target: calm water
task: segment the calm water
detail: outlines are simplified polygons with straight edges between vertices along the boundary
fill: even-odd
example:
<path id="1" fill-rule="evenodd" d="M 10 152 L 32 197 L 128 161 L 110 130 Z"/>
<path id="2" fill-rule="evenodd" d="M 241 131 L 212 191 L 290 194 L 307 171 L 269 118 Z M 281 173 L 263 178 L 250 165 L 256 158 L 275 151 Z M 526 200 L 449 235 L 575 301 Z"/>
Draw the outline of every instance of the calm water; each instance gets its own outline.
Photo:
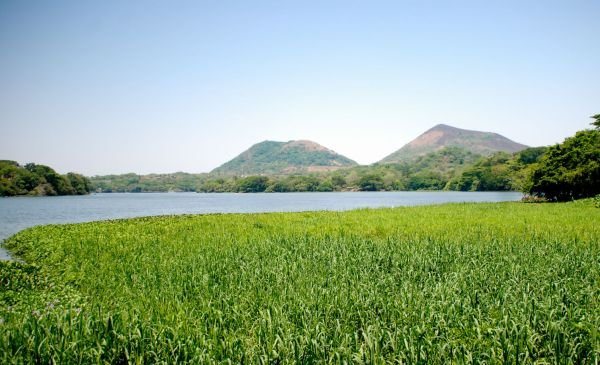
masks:
<path id="1" fill-rule="evenodd" d="M 523 196 L 519 193 L 507 192 L 340 192 L 338 193 L 296 193 L 274 194 L 235 194 L 229 193 L 217 194 L 179 193 L 96 194 L 85 196 L 0 198 L 0 241 L 23 229 L 40 224 L 69 223 L 155 215 L 165 215 L 191 213 L 223 213 L 328 210 L 344 210 L 368 207 L 387 207 L 432 204 L 452 202 L 490 202 L 519 200 Z M 7 252 L 0 247 L 0 259 L 10 258 Z"/>

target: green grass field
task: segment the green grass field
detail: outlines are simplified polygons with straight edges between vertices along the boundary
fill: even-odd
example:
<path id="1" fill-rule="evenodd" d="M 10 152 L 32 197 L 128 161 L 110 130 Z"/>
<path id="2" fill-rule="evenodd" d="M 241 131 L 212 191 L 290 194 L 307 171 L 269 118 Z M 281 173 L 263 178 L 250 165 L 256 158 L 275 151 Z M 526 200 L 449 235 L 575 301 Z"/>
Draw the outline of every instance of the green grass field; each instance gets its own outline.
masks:
<path id="1" fill-rule="evenodd" d="M 527 204 L 519 203 L 465 204 L 336 212 L 210 215 L 145 218 L 81 224 L 38 227 L 21 232 L 7 241 L 7 246 L 27 263 L 0 263 L 0 364 L 23 363 L 239 363 L 486 363 L 595 364 L 600 360 L 600 211 L 590 201 L 561 204 Z"/>

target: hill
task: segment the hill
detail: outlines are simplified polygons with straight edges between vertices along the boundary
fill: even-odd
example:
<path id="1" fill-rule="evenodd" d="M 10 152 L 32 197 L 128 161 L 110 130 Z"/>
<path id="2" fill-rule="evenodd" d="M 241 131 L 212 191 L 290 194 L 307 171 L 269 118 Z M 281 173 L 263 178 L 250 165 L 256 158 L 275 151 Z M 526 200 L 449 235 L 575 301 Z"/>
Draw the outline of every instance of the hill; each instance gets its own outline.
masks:
<path id="1" fill-rule="evenodd" d="M 302 140 L 297 140 L 288 142 L 264 141 L 254 145 L 233 159 L 211 171 L 211 174 L 228 175 L 287 174 L 306 172 L 312 172 L 329 171 L 341 168 L 356 166 L 356 162 L 312 141 Z"/>
<path id="2" fill-rule="evenodd" d="M 419 156 L 423 156 L 446 147 L 458 147 L 472 153 L 487 156 L 491 155 L 496 152 L 501 152 L 514 153 L 527 148 L 527 146 L 513 141 L 503 136 L 496 133 L 467 130 L 458 128 L 443 124 L 439 124 L 424 133 L 395 152 L 381 160 L 380 163 L 404 162 L 416 160 Z"/>

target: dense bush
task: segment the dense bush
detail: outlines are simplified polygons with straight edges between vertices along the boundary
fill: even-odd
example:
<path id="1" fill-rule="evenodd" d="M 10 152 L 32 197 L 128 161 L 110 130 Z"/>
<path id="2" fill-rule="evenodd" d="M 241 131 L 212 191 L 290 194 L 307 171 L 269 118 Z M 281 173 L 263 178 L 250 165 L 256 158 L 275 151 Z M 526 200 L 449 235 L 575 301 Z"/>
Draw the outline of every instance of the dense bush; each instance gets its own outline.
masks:
<path id="1" fill-rule="evenodd" d="M 548 149 L 538 165 L 532 173 L 530 186 L 528 192 L 534 195 L 543 197 L 551 201 L 565 201 L 595 196 L 600 193 L 600 130 L 586 130 L 577 132 L 575 136 L 566 139 L 563 143 L 552 146 Z"/>
<path id="2" fill-rule="evenodd" d="M 0 196 L 31 195 L 81 195 L 89 193 L 91 189 L 91 185 L 89 179 L 80 174 L 72 173 L 65 175 L 61 175 L 51 168 L 47 166 L 30 163 L 24 166 L 20 166 L 17 162 L 13 161 L 2 160 L 0 163 Z"/>

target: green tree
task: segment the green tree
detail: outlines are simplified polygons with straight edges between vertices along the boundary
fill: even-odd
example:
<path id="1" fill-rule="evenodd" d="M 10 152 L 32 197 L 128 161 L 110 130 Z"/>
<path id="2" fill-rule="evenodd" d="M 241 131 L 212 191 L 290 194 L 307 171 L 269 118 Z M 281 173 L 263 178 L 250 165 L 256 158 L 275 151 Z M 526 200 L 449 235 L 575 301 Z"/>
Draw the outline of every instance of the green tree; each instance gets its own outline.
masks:
<path id="1" fill-rule="evenodd" d="M 12 196 L 22 194 L 24 193 L 20 187 L 18 186 L 17 181 L 23 169 L 14 161 L 4 160 L 0 160 L 0 196 Z"/>
<path id="2" fill-rule="evenodd" d="M 29 195 L 59 195 L 86 194 L 90 191 L 91 187 L 90 181 L 82 175 L 71 173 L 65 175 L 61 175 L 48 166 L 31 163 L 21 166 L 16 161 L 0 161 L 0 196 Z"/>
<path id="3" fill-rule="evenodd" d="M 333 186 L 334 190 L 342 190 L 346 185 L 346 179 L 338 173 L 334 173 L 333 177 L 332 175 L 331 178 L 331 183 Z"/>
<path id="4" fill-rule="evenodd" d="M 53 169 L 49 167 L 44 165 L 40 165 L 32 163 L 25 164 L 25 169 L 30 172 L 40 177 L 46 183 L 50 185 L 43 188 L 44 194 L 53 195 L 70 195 L 75 193 L 75 192 L 67 178 L 59 174 Z"/>
<path id="5" fill-rule="evenodd" d="M 320 183 L 320 180 L 313 176 L 304 176 L 298 175 L 289 178 L 288 183 L 291 187 L 290 191 L 305 192 L 310 192 L 317 191 L 318 187 Z"/>
<path id="6" fill-rule="evenodd" d="M 88 179 L 82 175 L 71 172 L 67 174 L 67 178 L 71 187 L 72 187 L 74 194 L 80 195 L 84 195 L 89 193 L 91 189 L 90 188 L 90 183 Z"/>
<path id="7" fill-rule="evenodd" d="M 238 185 L 238 191 L 247 193 L 254 192 L 263 192 L 266 190 L 268 183 L 268 178 L 265 176 L 250 176 L 239 180 Z"/>
<path id="8" fill-rule="evenodd" d="M 382 176 L 373 173 L 369 173 L 360 177 L 358 181 L 358 186 L 361 191 L 378 191 L 383 189 L 384 184 Z"/>
<path id="9" fill-rule="evenodd" d="M 597 115 L 594 115 L 590 118 L 594 119 L 594 122 L 590 123 L 593 125 L 598 129 L 600 129 L 600 114 L 595 114 Z"/>
<path id="10" fill-rule="evenodd" d="M 271 181 L 271 182 L 265 191 L 268 192 L 289 192 L 291 191 L 291 187 L 289 186 L 288 182 L 281 179 L 277 179 L 279 180 Z"/>
<path id="11" fill-rule="evenodd" d="M 441 190 L 447 183 L 439 173 L 433 172 L 424 171 L 417 174 L 412 175 L 408 180 L 407 186 L 409 190 Z"/>
<path id="12" fill-rule="evenodd" d="M 546 151 L 548 147 L 531 147 L 516 153 L 517 161 L 522 164 L 526 165 L 535 163 L 539 161 Z"/>
<path id="13" fill-rule="evenodd" d="M 511 190 L 511 183 L 509 167 L 508 163 L 512 156 L 504 152 L 498 152 L 493 155 L 482 159 L 473 166 L 466 169 L 458 176 L 450 180 L 446 185 L 446 189 L 450 190 L 471 191 L 504 191 Z"/>
<path id="14" fill-rule="evenodd" d="M 561 144 L 549 147 L 543 158 L 533 171 L 528 190 L 531 195 L 543 197 L 551 201 L 564 201 L 594 196 L 600 193 L 600 129 L 577 132 L 575 136 L 568 138 Z"/>
<path id="15" fill-rule="evenodd" d="M 330 192 L 334 191 L 334 186 L 330 179 L 326 180 L 325 180 L 320 183 L 317 188 L 317 191 L 322 192 Z"/>

